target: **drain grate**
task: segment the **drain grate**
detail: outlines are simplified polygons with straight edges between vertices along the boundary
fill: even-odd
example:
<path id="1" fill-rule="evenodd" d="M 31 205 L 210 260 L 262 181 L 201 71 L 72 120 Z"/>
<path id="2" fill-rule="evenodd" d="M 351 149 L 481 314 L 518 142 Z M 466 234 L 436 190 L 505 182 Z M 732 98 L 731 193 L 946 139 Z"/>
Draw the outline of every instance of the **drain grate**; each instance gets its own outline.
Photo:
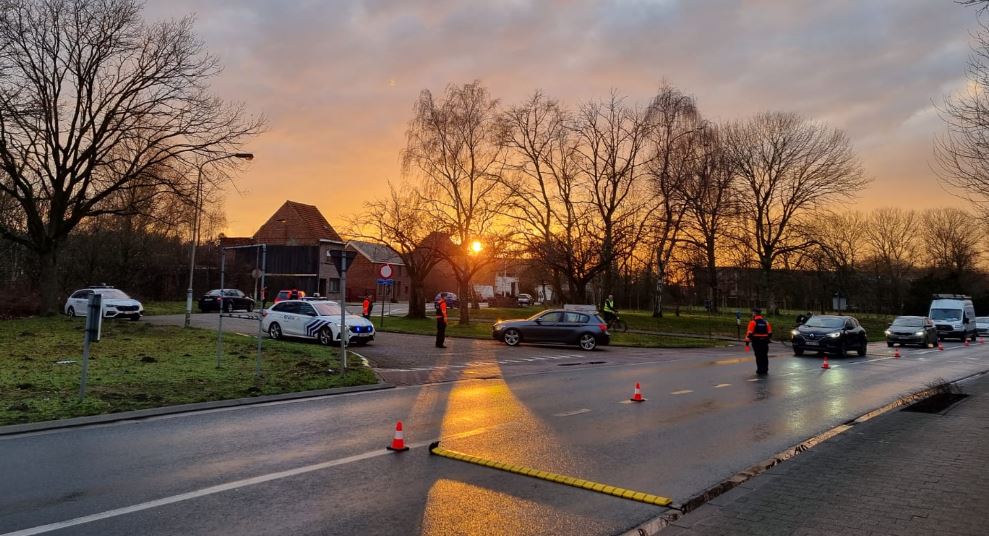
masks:
<path id="1" fill-rule="evenodd" d="M 943 412 L 969 395 L 962 393 L 943 392 L 939 393 L 906 407 L 902 411 L 934 414 L 938 414 Z"/>

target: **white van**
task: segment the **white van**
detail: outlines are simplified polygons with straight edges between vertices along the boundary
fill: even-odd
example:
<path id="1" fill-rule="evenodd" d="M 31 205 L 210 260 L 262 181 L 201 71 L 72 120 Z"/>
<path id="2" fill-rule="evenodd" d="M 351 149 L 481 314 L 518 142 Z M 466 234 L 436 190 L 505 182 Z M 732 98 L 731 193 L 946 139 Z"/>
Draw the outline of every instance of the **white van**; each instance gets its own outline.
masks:
<path id="1" fill-rule="evenodd" d="M 974 341 L 977 337 L 976 317 L 972 300 L 969 296 L 948 294 L 934 294 L 928 315 L 935 324 L 937 328 L 939 339 L 956 338 L 963 341 L 967 337 Z"/>

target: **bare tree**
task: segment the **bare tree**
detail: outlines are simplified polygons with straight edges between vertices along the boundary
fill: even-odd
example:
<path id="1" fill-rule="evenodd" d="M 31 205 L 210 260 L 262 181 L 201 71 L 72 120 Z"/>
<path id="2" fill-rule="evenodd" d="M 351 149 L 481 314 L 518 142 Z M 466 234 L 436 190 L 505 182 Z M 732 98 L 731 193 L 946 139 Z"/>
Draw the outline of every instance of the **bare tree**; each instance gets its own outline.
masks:
<path id="1" fill-rule="evenodd" d="M 755 254 L 762 272 L 762 293 L 770 308 L 776 307 L 770 279 L 775 262 L 780 256 L 810 246 L 811 242 L 800 236 L 792 224 L 808 211 L 817 210 L 838 199 L 853 197 L 867 182 L 845 133 L 822 124 L 809 122 L 792 113 L 769 112 L 760 114 L 745 122 L 732 124 L 726 133 L 727 148 L 734 168 L 739 178 L 739 198 L 745 219 L 746 233 L 742 243 Z"/>
<path id="2" fill-rule="evenodd" d="M 576 137 L 576 161 L 581 183 L 589 194 L 588 205 L 592 208 L 593 218 L 583 218 L 582 222 L 591 227 L 585 230 L 601 237 L 600 261 L 604 264 L 603 295 L 613 290 L 616 266 L 615 260 L 629 254 L 643 236 L 655 207 L 645 179 L 650 127 L 649 110 L 627 105 L 624 98 L 613 92 L 608 100 L 587 102 L 580 106 L 572 128 Z"/>
<path id="3" fill-rule="evenodd" d="M 192 18 L 149 25 L 141 20 L 141 4 L 134 0 L 8 0 L 0 6 L 0 191 L 16 204 L 19 215 L 15 224 L 0 223 L 0 236 L 28 247 L 41 261 L 37 281 L 45 313 L 56 311 L 58 251 L 68 236 L 84 219 L 105 214 L 127 214 L 133 209 L 105 203 L 107 197 L 141 183 L 140 191 L 153 195 L 162 190 L 142 188 L 148 180 L 171 181 L 178 175 L 154 172 L 161 166 L 178 167 L 200 156 L 231 151 L 260 129 L 260 121 L 245 117 L 241 107 L 227 105 L 208 92 L 207 83 L 221 68 L 192 32 Z"/>
<path id="4" fill-rule="evenodd" d="M 423 190 L 440 230 L 448 232 L 454 240 L 455 248 L 441 248 L 437 250 L 450 265 L 458 284 L 462 300 L 474 293 L 470 283 L 480 269 L 494 261 L 504 245 L 504 234 L 495 231 L 499 215 L 507 199 L 501 189 L 500 175 L 504 150 L 500 140 L 498 103 L 478 81 L 461 85 L 449 85 L 439 101 L 427 90 L 422 91 L 414 107 L 414 115 L 407 130 L 407 144 L 403 154 L 403 168 L 406 174 L 417 172 L 423 180 Z M 461 306 L 460 324 L 469 324 L 469 307 Z M 484 248 L 479 252 L 475 245 Z"/>
<path id="5" fill-rule="evenodd" d="M 921 218 L 921 235 L 925 259 L 929 259 L 933 268 L 947 270 L 957 275 L 973 271 L 980 257 L 980 251 L 976 248 L 979 238 L 974 216 L 963 210 L 955 208 L 939 208 L 923 211 Z"/>
<path id="6" fill-rule="evenodd" d="M 430 212 L 428 202 L 413 185 L 403 184 L 397 188 L 390 181 L 388 194 L 382 198 L 367 202 L 362 217 L 352 224 L 352 235 L 386 244 L 394 250 L 402 261 L 410 280 L 409 311 L 407 318 L 426 318 L 425 307 L 426 298 L 423 293 L 423 282 L 442 257 L 428 240 L 437 223 Z"/>
<path id="7" fill-rule="evenodd" d="M 890 282 L 890 300 L 877 300 L 880 302 L 891 301 L 898 309 L 903 303 L 906 280 L 920 251 L 919 237 L 920 233 L 920 219 L 914 211 L 887 207 L 876 209 L 869 213 L 865 227 L 865 238 L 870 250 L 877 275 L 886 277 Z M 877 292 L 882 292 L 882 285 L 877 285 Z"/>
<path id="8" fill-rule="evenodd" d="M 739 207 L 735 196 L 735 176 L 725 150 L 720 128 L 709 126 L 700 135 L 700 141 L 694 172 L 683 185 L 683 196 L 685 201 L 686 215 L 682 240 L 703 253 L 708 299 L 714 312 L 718 311 L 718 303 L 720 298 L 717 261 L 720 248 L 727 234 L 725 228 L 736 221 Z"/>
<path id="9" fill-rule="evenodd" d="M 868 228 L 866 217 L 862 213 L 854 211 L 839 212 L 828 211 L 815 215 L 812 221 L 803 224 L 807 238 L 813 242 L 815 247 L 810 250 L 816 261 L 817 268 L 823 273 L 828 275 L 829 283 L 835 285 L 837 291 L 850 298 L 852 297 L 856 274 L 859 270 L 861 261 L 867 253 L 868 247 L 866 243 Z"/>
<path id="10" fill-rule="evenodd" d="M 680 239 L 682 223 L 688 208 L 688 202 L 686 194 L 687 182 L 697 173 L 698 153 L 702 132 L 707 128 L 696 107 L 694 100 L 670 85 L 664 85 L 659 90 L 650 105 L 648 117 L 650 121 L 649 136 L 651 155 L 646 166 L 651 185 L 651 192 L 656 203 L 648 234 L 655 256 L 656 284 L 653 299 L 653 317 L 662 317 L 663 296 L 668 276 L 668 268 Z"/>

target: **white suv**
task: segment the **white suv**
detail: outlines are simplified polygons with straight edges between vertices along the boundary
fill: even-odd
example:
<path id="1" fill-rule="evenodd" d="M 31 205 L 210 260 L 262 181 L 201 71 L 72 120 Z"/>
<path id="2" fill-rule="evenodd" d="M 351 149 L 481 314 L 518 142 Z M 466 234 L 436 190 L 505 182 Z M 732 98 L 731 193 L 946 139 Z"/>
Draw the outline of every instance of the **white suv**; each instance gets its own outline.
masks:
<path id="1" fill-rule="evenodd" d="M 96 292 L 102 296 L 103 317 L 108 318 L 125 317 L 135 321 L 139 320 L 143 314 L 143 307 L 140 302 L 131 298 L 125 293 L 112 287 L 101 286 L 78 290 L 71 294 L 64 305 L 64 313 L 70 317 L 81 316 L 87 316 L 89 297 Z"/>

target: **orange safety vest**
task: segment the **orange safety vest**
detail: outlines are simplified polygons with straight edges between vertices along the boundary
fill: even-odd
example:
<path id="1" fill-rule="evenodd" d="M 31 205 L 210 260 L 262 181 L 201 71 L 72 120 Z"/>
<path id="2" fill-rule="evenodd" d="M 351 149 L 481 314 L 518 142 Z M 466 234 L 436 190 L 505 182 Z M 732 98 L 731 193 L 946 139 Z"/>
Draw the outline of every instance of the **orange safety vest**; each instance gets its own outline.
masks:
<path id="1" fill-rule="evenodd" d="M 447 306 L 445 298 L 441 297 L 438 302 L 439 306 L 436 315 L 437 319 L 442 318 L 445 324 L 448 320 L 447 311 Z"/>
<path id="2" fill-rule="evenodd" d="M 362 305 L 363 309 L 362 310 L 362 314 L 367 315 L 369 314 L 370 304 L 370 300 L 367 298 L 365 298 Z"/>
<path id="3" fill-rule="evenodd" d="M 760 315 L 756 315 L 748 324 L 746 336 L 746 340 L 750 340 L 754 338 L 759 339 L 769 339 L 772 334 L 772 329 L 771 324 Z M 754 333 L 756 328 L 756 320 L 763 320 L 766 324 L 767 330 L 767 334 L 758 334 Z"/>

